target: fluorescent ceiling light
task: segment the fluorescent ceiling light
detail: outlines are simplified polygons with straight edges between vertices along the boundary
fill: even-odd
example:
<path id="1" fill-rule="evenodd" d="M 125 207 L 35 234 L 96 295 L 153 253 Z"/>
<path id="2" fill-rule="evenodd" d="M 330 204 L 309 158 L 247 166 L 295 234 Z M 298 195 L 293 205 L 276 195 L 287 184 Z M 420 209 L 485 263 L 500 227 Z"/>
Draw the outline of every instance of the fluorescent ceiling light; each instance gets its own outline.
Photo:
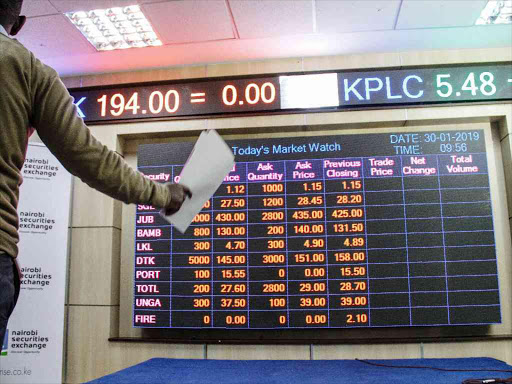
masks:
<path id="1" fill-rule="evenodd" d="M 486 6 L 482 11 L 480 16 L 477 20 L 475 24 L 477 25 L 500 24 L 512 24 L 512 0 L 489 0 Z"/>
<path id="2" fill-rule="evenodd" d="M 155 32 L 138 5 L 105 9 L 98 9 L 87 12 L 82 11 L 78 12 L 64 13 L 98 51 L 102 51 L 140 47 L 155 46 L 161 46 L 162 44 Z"/>

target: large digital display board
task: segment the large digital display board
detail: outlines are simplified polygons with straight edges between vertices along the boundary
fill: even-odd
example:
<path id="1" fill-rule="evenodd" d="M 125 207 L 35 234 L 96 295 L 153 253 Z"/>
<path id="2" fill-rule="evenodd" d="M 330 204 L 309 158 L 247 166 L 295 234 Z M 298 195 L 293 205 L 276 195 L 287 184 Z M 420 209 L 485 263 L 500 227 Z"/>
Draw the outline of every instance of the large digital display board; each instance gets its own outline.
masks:
<path id="1" fill-rule="evenodd" d="M 137 206 L 135 235 L 133 323 L 134 327 L 190 329 L 280 329 L 478 325 L 501 322 L 496 253 L 484 132 L 480 130 L 359 134 L 227 141 L 235 153 L 236 164 L 214 196 L 207 203 L 186 233 L 181 234 L 171 226 L 150 206 Z M 193 146 L 191 142 L 141 145 L 138 152 L 138 169 L 149 178 L 159 181 L 179 181 L 179 174 Z"/>
<path id="2" fill-rule="evenodd" d="M 326 73 L 261 76 L 162 82 L 155 84 L 143 84 L 70 90 L 80 115 L 87 123 L 98 122 L 142 119 L 264 113 L 290 113 L 294 111 L 342 110 L 349 108 L 373 108 L 385 106 L 436 104 L 464 102 L 482 102 L 512 100 L 512 64 L 502 64 L 451 66 L 428 68 L 384 69 L 377 70 L 332 72 Z"/>

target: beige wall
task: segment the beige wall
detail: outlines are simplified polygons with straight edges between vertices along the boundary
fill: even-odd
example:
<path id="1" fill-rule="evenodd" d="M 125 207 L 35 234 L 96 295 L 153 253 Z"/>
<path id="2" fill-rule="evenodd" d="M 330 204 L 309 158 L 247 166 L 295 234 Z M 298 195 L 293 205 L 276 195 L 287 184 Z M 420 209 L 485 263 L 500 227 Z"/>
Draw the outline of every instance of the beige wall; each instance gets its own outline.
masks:
<path id="1" fill-rule="evenodd" d="M 70 384 L 87 381 L 154 357 L 233 359 L 327 359 L 491 356 L 512 363 L 512 340 L 500 339 L 478 342 L 425 343 L 354 345 L 349 344 L 326 346 L 253 345 L 249 346 L 108 342 L 109 337 L 138 335 L 131 327 L 131 301 L 134 206 L 124 206 L 92 190 L 76 179 L 74 185 L 68 291 L 66 307 L 65 381 Z M 512 130 L 512 104 L 508 104 L 452 106 L 250 117 L 239 117 L 109 125 L 90 127 L 95 135 L 109 147 L 123 154 L 134 165 L 136 145 L 140 142 L 170 140 L 180 137 L 196 137 L 202 129 L 215 128 L 225 135 L 268 134 L 272 132 L 289 132 L 316 133 L 320 131 L 341 132 L 370 128 L 389 129 L 420 129 L 427 126 L 442 129 L 476 124 L 487 128 L 490 156 L 490 168 L 495 168 L 493 203 L 497 232 L 504 323 L 489 328 L 489 334 L 499 336 L 512 335 L 512 268 L 509 221 L 512 215 L 506 207 L 512 207 L 512 146 L 509 135 Z M 415 52 L 291 59 L 237 64 L 220 64 L 139 72 L 100 75 L 64 79 L 68 87 L 114 84 L 148 81 L 270 73 L 362 68 L 397 67 L 424 65 L 512 61 L 511 49 Z M 397 337 L 444 336 L 446 331 L 431 334 L 416 330 L 397 331 Z M 462 330 L 455 330 L 460 335 L 468 335 Z M 375 331 L 374 336 L 383 337 L 382 333 Z"/>

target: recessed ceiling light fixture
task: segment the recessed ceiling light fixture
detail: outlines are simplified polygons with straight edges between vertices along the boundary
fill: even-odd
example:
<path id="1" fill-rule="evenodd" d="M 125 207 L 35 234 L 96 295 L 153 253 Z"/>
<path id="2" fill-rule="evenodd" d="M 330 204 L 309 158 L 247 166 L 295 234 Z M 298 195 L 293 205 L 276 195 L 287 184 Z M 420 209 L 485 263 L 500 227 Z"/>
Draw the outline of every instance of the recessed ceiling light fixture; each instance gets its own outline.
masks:
<path id="1" fill-rule="evenodd" d="M 161 46 L 162 44 L 149 22 L 138 5 L 96 10 L 64 13 L 98 51 L 102 51 L 153 46 Z"/>
<path id="2" fill-rule="evenodd" d="M 500 24 L 512 24 L 512 0 L 489 0 L 486 6 L 482 11 L 480 16 L 477 20 L 475 24 L 477 25 Z"/>

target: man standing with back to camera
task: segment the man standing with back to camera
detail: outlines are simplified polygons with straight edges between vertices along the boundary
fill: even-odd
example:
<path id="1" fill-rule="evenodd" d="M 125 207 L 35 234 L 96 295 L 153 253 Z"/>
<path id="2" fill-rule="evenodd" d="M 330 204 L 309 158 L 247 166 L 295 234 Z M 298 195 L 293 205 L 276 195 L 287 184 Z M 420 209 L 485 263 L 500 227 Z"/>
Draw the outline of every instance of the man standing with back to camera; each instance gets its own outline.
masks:
<path id="1" fill-rule="evenodd" d="M 97 141 L 78 115 L 72 98 L 54 70 L 44 65 L 29 51 L 18 42 L 8 37 L 16 35 L 22 28 L 26 20 L 25 16 L 20 16 L 23 0 L 0 0 L 0 351 L 3 344 L 8 320 L 16 304 L 20 287 L 20 276 L 16 261 L 18 250 L 18 220 L 17 209 L 20 185 L 22 181 L 21 171 L 25 158 L 29 137 L 35 129 L 42 140 L 68 171 L 99 191 L 126 203 L 144 204 L 165 209 L 167 215 L 178 211 L 186 197 L 192 195 L 188 188 L 179 184 L 158 184 L 148 179 L 128 166 L 120 156 Z"/>

